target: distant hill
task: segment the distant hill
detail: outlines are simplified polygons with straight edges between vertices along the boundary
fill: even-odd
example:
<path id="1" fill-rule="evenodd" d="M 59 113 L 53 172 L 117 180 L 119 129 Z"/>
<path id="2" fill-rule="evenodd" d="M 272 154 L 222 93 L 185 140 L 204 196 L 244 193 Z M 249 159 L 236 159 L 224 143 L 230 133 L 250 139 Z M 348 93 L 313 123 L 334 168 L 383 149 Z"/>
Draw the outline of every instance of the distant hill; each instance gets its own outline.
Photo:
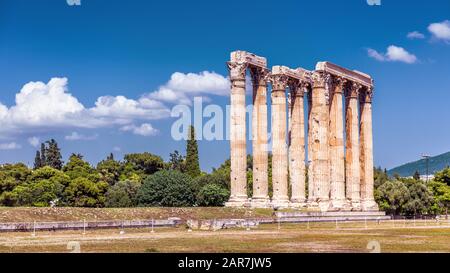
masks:
<path id="1" fill-rule="evenodd" d="M 403 177 L 412 176 L 416 170 L 422 175 L 426 174 L 426 159 L 422 159 L 417 161 L 412 162 L 396 167 L 388 171 L 388 175 L 392 175 L 396 173 Z M 433 174 L 438 171 L 440 171 L 446 167 L 450 165 L 450 152 L 429 158 L 429 174 Z"/>

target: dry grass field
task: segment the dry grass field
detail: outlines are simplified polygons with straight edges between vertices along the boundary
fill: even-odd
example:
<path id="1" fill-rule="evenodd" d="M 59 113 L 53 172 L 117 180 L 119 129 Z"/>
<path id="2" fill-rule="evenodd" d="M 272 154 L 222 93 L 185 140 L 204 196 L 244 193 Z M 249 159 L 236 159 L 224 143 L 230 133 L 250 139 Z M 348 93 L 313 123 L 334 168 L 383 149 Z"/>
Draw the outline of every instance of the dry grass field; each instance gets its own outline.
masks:
<path id="1" fill-rule="evenodd" d="M 51 221 L 75 221 L 116 220 L 132 220 L 155 219 L 166 219 L 169 217 L 178 217 L 184 220 L 188 219 L 243 218 L 248 215 L 246 209 L 214 207 L 166 208 L 161 208 L 157 207 L 147 208 L 32 208 L 20 207 L 14 208 L 0 207 L 0 223 L 11 222 L 29 222 L 38 221 L 42 222 Z M 272 210 L 268 209 L 253 209 L 251 216 L 262 218 L 272 217 Z"/>
<path id="2" fill-rule="evenodd" d="M 371 245 L 379 246 L 380 252 L 450 252 L 450 223 L 446 222 L 437 223 L 433 222 L 392 221 L 387 221 L 379 224 L 374 222 L 363 222 L 341 223 L 330 223 L 278 224 L 262 225 L 252 230 L 240 229 L 234 229 L 214 231 L 189 231 L 183 226 L 176 228 L 158 228 L 152 233 L 150 228 L 134 229 L 127 229 L 121 234 L 120 229 L 98 230 L 87 230 L 85 235 L 80 231 L 37 232 L 35 236 L 28 232 L 0 233 L 0 252 L 70 252 L 78 249 L 82 252 L 237 252 L 251 253 L 256 252 L 371 252 Z"/>

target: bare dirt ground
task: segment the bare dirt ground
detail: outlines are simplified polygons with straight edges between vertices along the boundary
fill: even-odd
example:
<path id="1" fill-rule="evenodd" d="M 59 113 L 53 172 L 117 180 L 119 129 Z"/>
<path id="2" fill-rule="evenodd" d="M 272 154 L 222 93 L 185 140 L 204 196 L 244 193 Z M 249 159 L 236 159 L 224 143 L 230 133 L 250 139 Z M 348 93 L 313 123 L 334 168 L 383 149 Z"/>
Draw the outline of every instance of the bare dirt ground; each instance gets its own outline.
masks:
<path id="1" fill-rule="evenodd" d="M 189 231 L 183 226 L 176 228 L 158 228 L 152 233 L 150 228 L 134 229 L 127 229 L 121 234 L 120 229 L 96 230 L 78 231 L 37 232 L 34 237 L 30 232 L 12 233 L 0 233 L 0 252 L 70 252 L 75 251 L 88 252 L 218 252 L 370 252 L 374 250 L 382 252 L 450 252 L 450 223 L 446 222 L 402 221 L 393 222 L 386 221 L 379 224 L 374 222 L 328 223 L 278 224 L 262 225 L 252 230 L 236 229 L 213 231 Z"/>

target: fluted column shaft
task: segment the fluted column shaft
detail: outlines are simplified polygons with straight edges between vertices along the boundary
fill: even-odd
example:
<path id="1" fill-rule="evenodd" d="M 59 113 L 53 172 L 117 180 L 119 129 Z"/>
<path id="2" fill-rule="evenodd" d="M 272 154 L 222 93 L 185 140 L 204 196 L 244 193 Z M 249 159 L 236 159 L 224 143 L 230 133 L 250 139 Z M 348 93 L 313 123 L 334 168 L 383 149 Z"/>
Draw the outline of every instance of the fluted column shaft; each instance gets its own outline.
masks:
<path id="1" fill-rule="evenodd" d="M 245 96 L 245 78 L 247 65 L 244 63 L 237 63 L 229 62 L 228 65 L 230 71 L 231 89 L 230 123 L 230 130 L 231 172 L 230 176 L 231 180 L 231 193 L 229 202 L 225 205 L 230 206 L 240 206 L 244 205 L 248 198 L 247 195 L 247 187 L 246 168 L 247 164 L 246 153 L 246 119 Z"/>
<path id="2" fill-rule="evenodd" d="M 314 205 L 315 200 L 314 191 L 315 186 L 314 185 L 314 181 L 312 175 L 313 164 L 312 157 L 312 145 L 313 147 L 312 134 L 311 125 L 312 121 L 311 117 L 312 99 L 312 89 L 311 87 L 308 91 L 307 95 L 308 101 L 308 112 L 307 116 L 308 122 L 308 133 L 307 131 L 308 137 L 307 154 L 308 161 L 307 159 L 308 167 L 308 181 L 307 185 L 308 191 L 308 202 L 310 206 Z"/>
<path id="3" fill-rule="evenodd" d="M 360 126 L 360 146 L 361 182 L 361 207 L 363 211 L 378 211 L 378 206 L 375 201 L 373 193 L 374 185 L 373 162 L 373 147 L 372 124 L 372 89 L 365 89 L 360 96 L 360 111 L 361 115 Z"/>
<path id="4" fill-rule="evenodd" d="M 346 199 L 345 194 L 345 166 L 344 143 L 343 107 L 343 85 L 345 84 L 345 80 L 338 78 L 333 78 L 332 85 L 330 107 L 330 134 L 329 139 L 330 149 L 329 153 L 330 157 L 330 188 L 331 210 L 339 210 L 344 208 Z"/>
<path id="5" fill-rule="evenodd" d="M 303 84 L 299 82 L 299 83 L 289 85 L 291 90 L 290 120 L 289 149 L 289 167 L 290 181 L 292 186 L 291 203 L 294 205 L 302 205 L 306 202 L 305 193 L 306 189 L 305 180 L 305 143 L 304 120 L 304 88 Z"/>
<path id="6" fill-rule="evenodd" d="M 268 185 L 268 156 L 267 117 L 267 77 L 269 73 L 266 69 L 260 68 L 251 68 L 250 71 L 252 76 L 253 88 L 253 101 L 252 124 L 252 138 L 253 160 L 253 193 L 252 202 L 254 206 L 259 207 L 269 206 Z"/>
<path id="7" fill-rule="evenodd" d="M 288 182 L 287 178 L 288 170 L 287 154 L 286 133 L 286 95 L 287 77 L 280 75 L 272 76 L 272 92 L 271 96 L 272 100 L 272 151 L 273 155 L 272 160 L 272 172 L 273 194 L 272 202 L 274 207 L 281 207 L 288 206 Z"/>
<path id="8" fill-rule="evenodd" d="M 312 104 L 310 119 L 310 128 L 312 160 L 312 172 L 311 176 L 313 180 L 314 189 L 313 190 L 313 195 L 321 208 L 327 209 L 328 207 L 330 187 L 329 172 L 329 147 L 328 138 L 329 116 L 329 111 L 327 99 L 327 77 L 326 73 L 316 72 L 313 75 Z"/>
<path id="9" fill-rule="evenodd" d="M 360 85 L 353 83 L 349 88 L 346 97 L 346 184 L 347 182 L 346 191 L 347 198 L 351 203 L 352 209 L 356 210 L 360 210 L 360 158 L 359 140 L 358 107 L 358 94 L 361 87 Z"/>

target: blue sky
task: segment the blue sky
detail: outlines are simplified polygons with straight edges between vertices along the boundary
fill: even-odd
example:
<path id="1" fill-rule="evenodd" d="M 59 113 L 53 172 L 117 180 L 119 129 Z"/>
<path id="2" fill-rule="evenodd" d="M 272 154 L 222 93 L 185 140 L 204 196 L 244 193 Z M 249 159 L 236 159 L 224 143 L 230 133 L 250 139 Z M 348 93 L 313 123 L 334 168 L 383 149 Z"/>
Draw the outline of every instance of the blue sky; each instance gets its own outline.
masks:
<path id="1" fill-rule="evenodd" d="M 333 1 L 149 1 L 81 0 L 81 6 L 69 6 L 65 0 L 0 0 L 0 143 L 0 163 L 22 161 L 32 165 L 35 149 L 32 144 L 51 138 L 58 139 L 65 159 L 71 152 L 79 152 L 94 164 L 113 150 L 119 159 L 125 153 L 148 151 L 168 158 L 169 153 L 176 149 L 184 152 L 185 142 L 172 140 L 170 132 L 174 120 L 166 114 L 177 103 L 190 101 L 194 95 L 206 96 L 211 102 L 225 107 L 229 100 L 226 82 L 227 70 L 225 64 L 231 51 L 241 49 L 267 57 L 270 65 L 283 65 L 313 69 L 316 62 L 326 60 L 371 74 L 376 82 L 374 105 L 374 148 L 375 164 L 388 168 L 419 158 L 421 153 L 438 154 L 450 151 L 450 129 L 448 125 L 450 93 L 450 22 L 450 2 L 446 0 L 418 1 L 381 1 L 381 6 L 369 6 L 365 0 Z M 229 143 L 225 141 L 199 141 L 202 170 L 208 171 L 223 162 L 229 155 Z"/>

